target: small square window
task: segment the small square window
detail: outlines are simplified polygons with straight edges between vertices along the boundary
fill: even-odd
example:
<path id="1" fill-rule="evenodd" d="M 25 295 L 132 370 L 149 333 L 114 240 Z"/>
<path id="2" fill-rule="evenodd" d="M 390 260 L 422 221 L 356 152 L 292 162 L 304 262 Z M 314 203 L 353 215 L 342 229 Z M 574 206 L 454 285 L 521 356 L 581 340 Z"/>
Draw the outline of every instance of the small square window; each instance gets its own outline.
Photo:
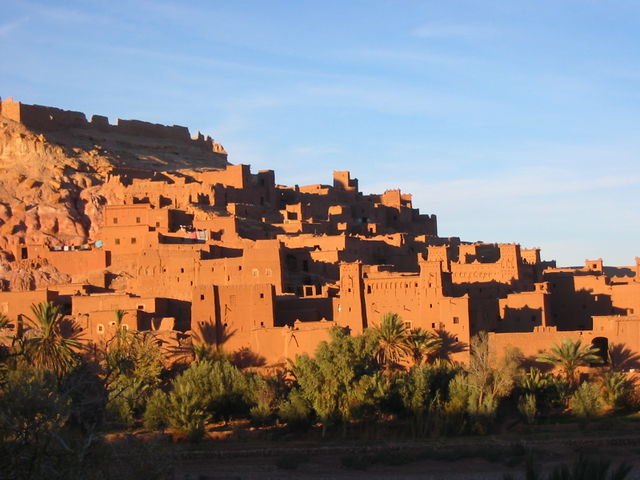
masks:
<path id="1" fill-rule="evenodd" d="M 131 240 L 131 244 L 135 244 L 137 243 L 137 239 L 134 237 L 132 237 Z"/>
<path id="2" fill-rule="evenodd" d="M 97 331 L 99 334 L 103 334 L 104 332 L 104 325 L 102 324 L 98 324 L 97 327 Z"/>
<path id="3" fill-rule="evenodd" d="M 264 298 L 264 293 L 260 293 L 260 297 L 261 299 Z"/>
<path id="4" fill-rule="evenodd" d="M 113 220 L 113 224 L 118 224 L 118 218 L 115 218 L 114 216 Z"/>
<path id="5" fill-rule="evenodd" d="M 116 238 L 114 242 L 115 244 L 116 245 L 120 245 L 120 239 L 118 238 Z"/>
<path id="6" fill-rule="evenodd" d="M 141 223 L 141 219 L 140 217 L 136 217 L 136 223 Z"/>
<path id="7" fill-rule="evenodd" d="M 204 300 L 205 299 L 205 295 L 203 294 L 200 295 L 200 300 Z"/>
<path id="8" fill-rule="evenodd" d="M 459 317 L 453 317 L 453 323 L 455 324 L 459 324 Z"/>

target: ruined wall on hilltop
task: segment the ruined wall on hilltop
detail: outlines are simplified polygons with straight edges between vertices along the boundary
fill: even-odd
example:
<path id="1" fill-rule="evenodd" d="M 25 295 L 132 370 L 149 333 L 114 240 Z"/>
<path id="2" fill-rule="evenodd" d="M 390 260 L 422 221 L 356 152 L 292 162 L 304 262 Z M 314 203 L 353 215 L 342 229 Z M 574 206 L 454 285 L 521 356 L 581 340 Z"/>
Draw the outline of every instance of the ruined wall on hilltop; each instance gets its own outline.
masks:
<path id="1" fill-rule="evenodd" d="M 89 122 L 84 113 L 65 110 L 53 107 L 37 105 L 30 105 L 14 101 L 11 97 L 5 100 L 0 100 L 0 115 L 22 124 L 26 127 L 33 130 L 47 132 L 73 128 L 92 129 L 130 136 L 147 137 L 194 145 L 202 149 L 226 156 L 226 152 L 222 145 L 215 143 L 209 136 L 205 137 L 199 133 L 195 138 L 191 138 L 188 128 L 175 125 L 169 126 L 136 120 L 127 120 L 117 119 L 116 125 L 111 125 L 107 117 L 94 114 Z"/>

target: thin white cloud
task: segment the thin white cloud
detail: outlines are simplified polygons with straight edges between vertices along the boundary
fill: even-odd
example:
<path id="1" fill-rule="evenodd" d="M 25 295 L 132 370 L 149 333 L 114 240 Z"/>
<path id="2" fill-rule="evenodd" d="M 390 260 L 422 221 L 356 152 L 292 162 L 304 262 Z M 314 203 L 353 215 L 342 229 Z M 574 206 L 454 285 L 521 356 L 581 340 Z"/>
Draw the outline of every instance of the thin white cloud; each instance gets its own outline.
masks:
<path id="1" fill-rule="evenodd" d="M 471 60 L 468 58 L 446 54 L 433 53 L 410 50 L 396 49 L 379 48 L 375 49 L 360 49 L 338 53 L 336 54 L 346 56 L 351 59 L 364 60 L 371 60 L 379 62 L 398 64 L 407 64 L 420 65 L 424 64 L 444 66 L 460 66 L 467 65 Z"/>
<path id="2" fill-rule="evenodd" d="M 413 31 L 413 35 L 418 38 L 437 39 L 444 39 L 457 38 L 470 40 L 475 39 L 489 38 L 494 36 L 498 33 L 494 28 L 484 25 L 449 24 L 427 24 L 417 28 Z"/>
<path id="3" fill-rule="evenodd" d="M 589 191 L 622 187 L 627 187 L 636 185 L 640 187 L 640 175 L 612 175 L 601 177 L 588 177 L 576 176 L 575 172 L 542 168 L 544 169 L 527 169 L 510 173 L 499 177 L 483 178 L 468 178 L 423 186 L 429 197 L 437 198 L 455 191 L 455 198 L 457 202 L 472 201 L 492 199 L 512 199 L 522 197 L 557 196 Z"/>
<path id="4" fill-rule="evenodd" d="M 357 82 L 348 81 L 329 83 L 301 85 L 297 92 L 291 92 L 295 96 L 307 103 L 315 101 L 324 106 L 362 108 L 380 112 L 395 114 L 436 114 L 450 116 L 464 114 L 469 118 L 475 115 L 481 115 L 490 110 L 495 110 L 499 106 L 489 101 L 476 98 L 472 99 L 450 94 L 425 87 L 421 88 L 398 84 L 386 84 L 380 83 L 374 84 L 369 78 L 362 78 Z"/>
<path id="5" fill-rule="evenodd" d="M 8 22 L 0 24 L 0 37 L 4 37 L 9 35 L 17 29 L 22 25 L 28 21 L 29 17 L 24 17 Z"/>

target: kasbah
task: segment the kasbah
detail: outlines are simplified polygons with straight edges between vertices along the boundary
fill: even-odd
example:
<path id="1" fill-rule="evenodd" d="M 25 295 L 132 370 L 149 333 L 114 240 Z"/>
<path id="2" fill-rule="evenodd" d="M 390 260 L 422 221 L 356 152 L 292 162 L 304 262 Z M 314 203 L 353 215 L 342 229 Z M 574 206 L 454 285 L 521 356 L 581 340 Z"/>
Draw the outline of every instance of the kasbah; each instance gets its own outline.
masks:
<path id="1" fill-rule="evenodd" d="M 267 366 L 281 365 L 298 353 L 312 353 L 336 325 L 358 334 L 379 323 L 384 314 L 394 312 L 411 328 L 424 328 L 464 347 L 475 333 L 487 331 L 491 351 L 500 352 L 509 346 L 519 348 L 525 356 L 534 356 L 552 344 L 575 338 L 606 352 L 613 347 L 640 352 L 640 257 L 631 267 L 604 267 L 602 259 L 586 260 L 581 268 L 557 268 L 555 262 L 541 261 L 540 250 L 513 244 L 473 243 L 438 236 L 436 216 L 422 214 L 412 206 L 412 196 L 395 189 L 365 196 L 348 171 L 334 171 L 332 185 L 278 186 L 272 169 L 251 173 L 249 165 L 229 165 L 224 147 L 201 134 L 192 139 L 187 128 L 120 119 L 113 126 L 106 117 L 93 115 L 89 121 L 82 113 L 6 100 L 1 101 L 2 131 L 0 158 L 8 188 L 14 189 L 18 198 L 0 198 L 0 245 L 3 267 L 0 277 L 0 311 L 10 319 L 9 334 L 19 336 L 34 303 L 56 301 L 82 330 L 83 341 L 97 345 L 114 334 L 114 310 L 124 310 L 123 327 L 152 333 L 167 354 L 195 338 Z M 455 360 L 466 361 L 469 348 L 459 348 Z M 42 163 L 24 167 L 36 156 Z"/>

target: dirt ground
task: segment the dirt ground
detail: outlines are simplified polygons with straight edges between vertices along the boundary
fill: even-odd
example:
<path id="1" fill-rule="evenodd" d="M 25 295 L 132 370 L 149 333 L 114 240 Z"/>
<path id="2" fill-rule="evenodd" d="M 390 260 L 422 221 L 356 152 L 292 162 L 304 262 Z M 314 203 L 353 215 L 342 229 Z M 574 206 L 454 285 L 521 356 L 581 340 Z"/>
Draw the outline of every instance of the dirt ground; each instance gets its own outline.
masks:
<path id="1" fill-rule="evenodd" d="M 301 440 L 254 440 L 250 439 L 207 441 L 193 448 L 186 449 L 175 456 L 174 475 L 175 480 L 207 480 L 220 479 L 243 480 L 293 479 L 502 479 L 508 474 L 517 479 L 523 478 L 526 459 L 531 458 L 536 466 L 546 471 L 561 463 L 572 463 L 581 455 L 592 459 L 599 458 L 609 460 L 615 465 L 623 462 L 634 467 L 627 479 L 640 479 L 640 431 L 634 426 L 613 432 L 600 429 L 584 431 L 574 426 L 561 426 L 525 433 L 478 437 L 463 437 L 417 441 L 386 441 L 378 439 L 364 443 L 353 439 L 341 441 Z"/>

